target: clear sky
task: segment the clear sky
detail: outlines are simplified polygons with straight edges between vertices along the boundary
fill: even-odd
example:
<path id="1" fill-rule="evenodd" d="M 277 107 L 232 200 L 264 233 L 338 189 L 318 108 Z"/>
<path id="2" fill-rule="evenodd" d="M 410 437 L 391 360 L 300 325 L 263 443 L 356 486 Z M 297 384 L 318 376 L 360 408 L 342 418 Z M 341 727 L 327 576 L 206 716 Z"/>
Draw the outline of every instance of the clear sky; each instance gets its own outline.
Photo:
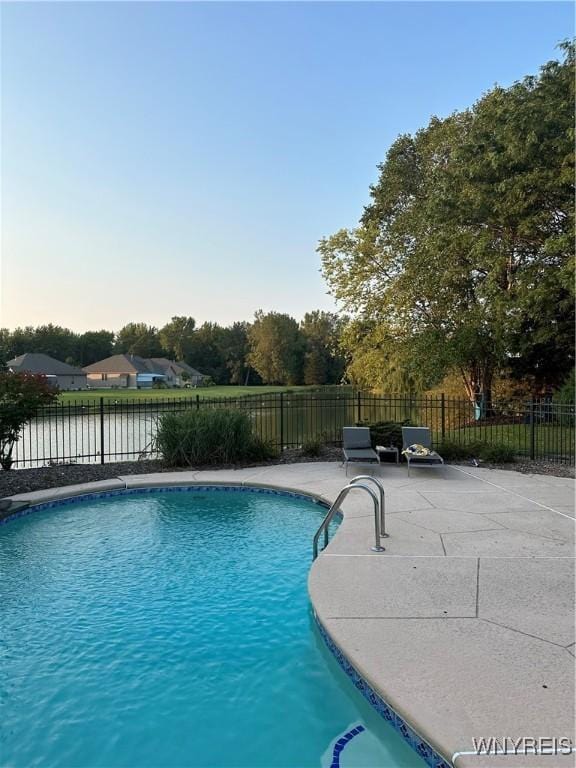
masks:
<path id="1" fill-rule="evenodd" d="M 319 238 L 356 223 L 389 145 L 401 132 L 413 132 L 430 119 L 468 106 L 497 82 L 506 86 L 557 55 L 555 45 L 575 32 L 572 3 L 537 2 L 243 3 L 39 3 L 2 4 L 2 273 L 0 326 L 55 323 L 79 330 L 120 327 L 131 320 L 161 325 L 179 313 L 222 323 L 252 318 L 255 309 L 286 311 L 299 319 L 309 309 L 334 307 L 320 275 L 316 246 Z"/>

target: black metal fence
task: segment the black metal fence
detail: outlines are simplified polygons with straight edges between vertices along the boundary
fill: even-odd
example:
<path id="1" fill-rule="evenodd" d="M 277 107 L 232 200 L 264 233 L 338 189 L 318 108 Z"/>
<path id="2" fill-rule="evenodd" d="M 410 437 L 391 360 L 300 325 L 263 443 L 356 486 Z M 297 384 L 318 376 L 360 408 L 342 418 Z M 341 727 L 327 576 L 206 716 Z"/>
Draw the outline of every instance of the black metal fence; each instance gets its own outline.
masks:
<path id="1" fill-rule="evenodd" d="M 377 396 L 359 392 L 332 390 L 328 392 L 289 392 L 221 398 L 141 398 L 125 399 L 101 398 L 63 402 L 39 410 L 36 416 L 24 429 L 13 455 L 15 468 L 67 463 L 100 463 L 157 457 L 154 443 L 158 421 L 164 413 L 192 409 L 239 408 L 250 414 L 256 433 L 280 450 L 300 447 L 308 441 L 319 439 L 326 445 L 340 444 L 342 427 L 363 422 L 396 421 L 431 427 L 435 446 L 445 441 L 466 444 L 478 441 L 510 446 L 516 455 L 573 465 L 575 454 L 575 405 L 557 404 L 544 400 L 492 404 L 490 416 L 481 420 L 475 418 L 474 406 L 469 401 L 437 397 L 398 395 Z"/>

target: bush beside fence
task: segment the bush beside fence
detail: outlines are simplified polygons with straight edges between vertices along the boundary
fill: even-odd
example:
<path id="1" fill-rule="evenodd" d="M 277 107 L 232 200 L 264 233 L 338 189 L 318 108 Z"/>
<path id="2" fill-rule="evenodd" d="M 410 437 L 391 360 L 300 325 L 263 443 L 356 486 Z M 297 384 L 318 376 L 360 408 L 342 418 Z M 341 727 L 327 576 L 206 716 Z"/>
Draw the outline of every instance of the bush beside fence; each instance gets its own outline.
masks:
<path id="1" fill-rule="evenodd" d="M 168 466 L 188 466 L 225 465 L 249 461 L 261 461 L 273 457 L 274 450 L 254 432 L 252 423 L 247 413 L 236 409 L 222 410 L 218 411 L 190 409 L 179 413 L 165 413 L 160 416 L 154 447 Z"/>
<path id="2" fill-rule="evenodd" d="M 239 410 L 250 420 L 254 434 L 277 451 L 301 447 L 320 440 L 326 445 L 340 445 L 342 427 L 360 423 L 403 422 L 430 427 L 436 448 L 445 443 L 466 446 L 477 444 L 506 446 L 516 455 L 573 465 L 575 454 L 575 405 L 542 401 L 493 403 L 489 419 L 475 420 L 473 406 L 467 401 L 448 398 L 401 395 L 379 396 L 346 390 L 341 393 L 331 392 L 272 393 L 234 398 L 139 399 L 114 401 L 102 398 L 91 401 L 72 401 L 39 409 L 24 431 L 14 450 L 14 466 L 18 468 L 70 462 L 87 463 L 132 460 L 158 457 L 156 440 L 162 414 L 212 410 Z"/>

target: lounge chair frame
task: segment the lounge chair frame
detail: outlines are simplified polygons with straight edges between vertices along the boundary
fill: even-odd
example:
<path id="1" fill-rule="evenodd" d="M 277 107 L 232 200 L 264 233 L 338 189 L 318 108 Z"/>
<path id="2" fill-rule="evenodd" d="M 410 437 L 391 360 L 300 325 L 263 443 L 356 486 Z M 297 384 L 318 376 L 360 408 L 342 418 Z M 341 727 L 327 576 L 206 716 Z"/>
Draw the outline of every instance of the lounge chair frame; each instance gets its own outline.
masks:
<path id="1" fill-rule="evenodd" d="M 348 464 L 353 463 L 364 465 L 380 465 L 380 459 L 378 454 L 372 447 L 369 427 L 343 427 L 343 460 L 342 465 L 345 465 L 346 471 L 346 476 L 348 476 Z"/>
<path id="2" fill-rule="evenodd" d="M 408 472 L 409 477 L 411 465 L 427 468 L 444 468 L 444 460 L 438 453 L 432 450 L 432 441 L 430 428 L 424 427 L 402 427 L 403 451 L 411 445 L 416 444 L 420 444 L 431 451 L 430 455 L 424 456 L 411 455 L 408 453 L 404 453 L 407 462 Z"/>

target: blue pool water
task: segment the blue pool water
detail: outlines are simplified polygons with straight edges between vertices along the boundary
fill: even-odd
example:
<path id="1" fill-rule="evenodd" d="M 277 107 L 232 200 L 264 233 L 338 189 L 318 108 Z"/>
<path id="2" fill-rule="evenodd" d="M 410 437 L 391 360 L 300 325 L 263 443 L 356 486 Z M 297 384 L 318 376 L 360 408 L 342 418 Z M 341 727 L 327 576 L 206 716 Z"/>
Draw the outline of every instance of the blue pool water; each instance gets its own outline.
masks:
<path id="1" fill-rule="evenodd" d="M 335 739 L 362 725 L 338 756 L 341 768 L 409 768 L 425 765 L 393 729 L 370 708 L 326 650 L 311 617 L 306 585 L 311 556 L 311 538 L 326 510 L 305 499 L 259 493 L 197 490 L 123 495 L 77 502 L 31 514 L 0 526 L 0 594 L 3 659 L 0 663 L 2 710 L 0 730 L 0 764 L 14 768 L 51 765 L 60 768 L 284 767 L 331 766 Z"/>

